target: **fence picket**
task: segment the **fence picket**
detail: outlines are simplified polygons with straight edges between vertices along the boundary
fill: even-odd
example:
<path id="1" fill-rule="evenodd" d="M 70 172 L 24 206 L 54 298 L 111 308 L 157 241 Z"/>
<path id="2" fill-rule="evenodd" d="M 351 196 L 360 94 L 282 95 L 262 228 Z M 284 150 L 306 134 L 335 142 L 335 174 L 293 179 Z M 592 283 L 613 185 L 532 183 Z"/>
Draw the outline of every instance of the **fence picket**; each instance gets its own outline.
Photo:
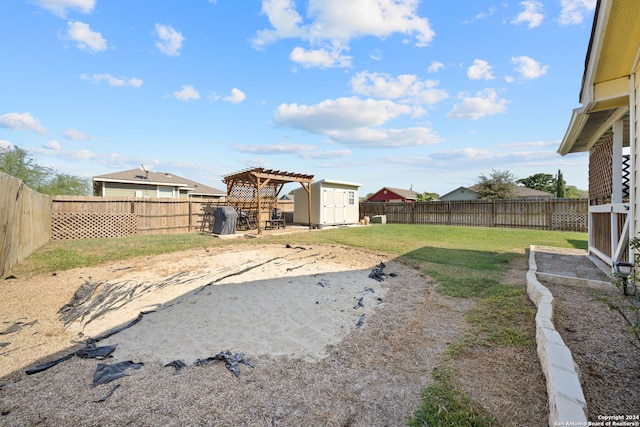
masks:
<path id="1" fill-rule="evenodd" d="M 525 199 L 494 199 L 492 200 L 446 201 L 436 201 L 409 203 L 397 202 L 393 203 L 367 202 L 360 203 L 360 213 L 361 217 L 367 216 L 386 215 L 387 223 L 447 225 L 537 229 L 546 230 L 578 231 L 583 232 L 588 230 L 588 199 L 539 199 L 535 200 Z"/>

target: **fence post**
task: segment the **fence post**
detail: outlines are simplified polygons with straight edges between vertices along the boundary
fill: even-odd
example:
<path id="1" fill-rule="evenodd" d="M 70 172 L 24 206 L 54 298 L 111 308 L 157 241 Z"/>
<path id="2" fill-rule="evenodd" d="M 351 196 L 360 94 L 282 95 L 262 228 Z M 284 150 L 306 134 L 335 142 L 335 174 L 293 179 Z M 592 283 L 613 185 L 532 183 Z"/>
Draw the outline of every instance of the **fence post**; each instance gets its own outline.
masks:
<path id="1" fill-rule="evenodd" d="M 497 222 L 496 215 L 495 203 L 495 199 L 494 198 L 491 202 L 491 227 L 496 227 Z"/>

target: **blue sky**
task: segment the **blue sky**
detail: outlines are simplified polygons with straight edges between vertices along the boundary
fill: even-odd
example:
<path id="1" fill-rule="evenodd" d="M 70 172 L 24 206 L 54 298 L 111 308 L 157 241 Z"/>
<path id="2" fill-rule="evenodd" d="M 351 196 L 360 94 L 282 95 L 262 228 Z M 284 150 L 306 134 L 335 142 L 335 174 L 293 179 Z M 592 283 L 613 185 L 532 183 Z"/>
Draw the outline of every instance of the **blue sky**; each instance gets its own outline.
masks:
<path id="1" fill-rule="evenodd" d="M 587 190 L 587 154 L 561 156 L 556 153 L 574 108 L 579 106 L 578 97 L 596 0 L 501 1 L 469 0 L 426 1 L 410 0 L 166 0 L 14 0 L 0 2 L 0 58 L 0 148 L 15 145 L 28 151 L 37 163 L 67 174 L 89 177 L 145 166 L 149 170 L 174 173 L 223 190 L 222 176 L 249 167 L 262 167 L 363 184 L 362 195 L 386 186 L 441 194 L 477 183 L 479 175 L 508 170 L 518 178 L 561 170 L 568 184 Z"/>

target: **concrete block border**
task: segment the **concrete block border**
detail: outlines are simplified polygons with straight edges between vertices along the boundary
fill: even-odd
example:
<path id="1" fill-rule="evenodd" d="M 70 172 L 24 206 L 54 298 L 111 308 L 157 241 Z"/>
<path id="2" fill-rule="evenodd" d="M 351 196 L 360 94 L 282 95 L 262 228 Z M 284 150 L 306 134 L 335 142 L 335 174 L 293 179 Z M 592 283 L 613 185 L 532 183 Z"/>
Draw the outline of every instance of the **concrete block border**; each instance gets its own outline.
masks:
<path id="1" fill-rule="evenodd" d="M 568 425 L 587 425 L 587 406 L 579 377 L 577 366 L 573 360 L 571 352 L 555 329 L 553 321 L 554 307 L 554 300 L 550 291 L 540 283 L 537 277 L 537 265 L 535 261 L 535 245 L 530 245 L 529 266 L 526 278 L 528 296 L 538 309 L 535 319 L 537 352 L 546 381 L 549 407 L 549 426 Z"/>

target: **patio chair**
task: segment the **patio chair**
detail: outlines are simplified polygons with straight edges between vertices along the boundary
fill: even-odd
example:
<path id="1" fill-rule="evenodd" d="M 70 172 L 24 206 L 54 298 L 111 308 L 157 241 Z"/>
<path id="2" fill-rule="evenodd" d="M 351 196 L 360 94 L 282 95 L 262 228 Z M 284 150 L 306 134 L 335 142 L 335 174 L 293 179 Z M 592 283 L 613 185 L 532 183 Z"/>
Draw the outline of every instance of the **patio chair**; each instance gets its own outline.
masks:
<path id="1" fill-rule="evenodd" d="M 257 227 L 252 225 L 252 222 L 255 222 L 249 213 L 248 213 L 243 209 L 238 209 L 238 217 L 237 224 L 238 228 L 243 227 L 247 230 L 248 230 L 252 229 Z"/>

